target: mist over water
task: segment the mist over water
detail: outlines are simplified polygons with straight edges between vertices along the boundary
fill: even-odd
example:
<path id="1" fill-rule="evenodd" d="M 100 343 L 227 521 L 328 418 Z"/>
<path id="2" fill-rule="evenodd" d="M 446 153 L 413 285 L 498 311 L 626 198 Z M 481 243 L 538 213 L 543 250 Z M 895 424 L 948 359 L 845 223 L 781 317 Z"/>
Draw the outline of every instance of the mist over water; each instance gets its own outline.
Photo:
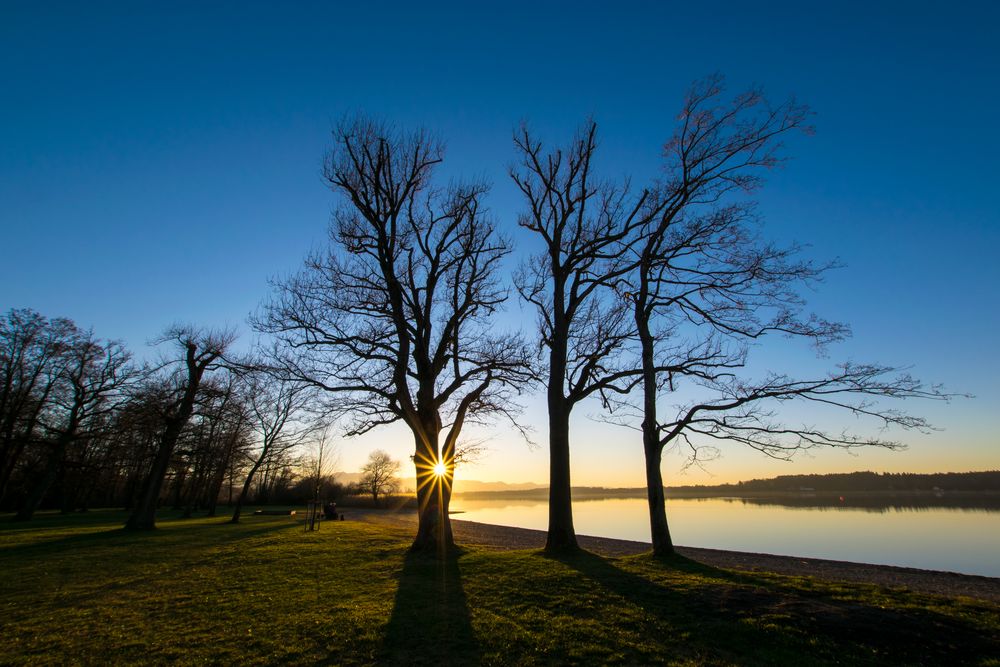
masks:
<path id="1" fill-rule="evenodd" d="M 796 507 L 731 499 L 668 499 L 667 513 L 673 539 L 676 545 L 883 564 L 1000 577 L 1000 510 L 912 507 Z M 639 498 L 617 499 L 581 500 L 574 502 L 574 522 L 578 534 L 650 542 L 646 499 Z M 452 504 L 456 519 L 544 530 L 547 524 L 547 503 L 535 500 L 466 499 L 457 495 Z"/>

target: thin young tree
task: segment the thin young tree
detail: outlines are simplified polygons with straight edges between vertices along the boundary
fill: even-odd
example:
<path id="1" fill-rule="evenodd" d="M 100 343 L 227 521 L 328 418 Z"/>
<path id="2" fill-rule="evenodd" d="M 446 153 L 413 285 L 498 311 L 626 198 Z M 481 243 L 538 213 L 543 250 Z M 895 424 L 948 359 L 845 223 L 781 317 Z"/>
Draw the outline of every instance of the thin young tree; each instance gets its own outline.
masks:
<path id="1" fill-rule="evenodd" d="M 144 479 L 134 507 L 125 525 L 127 530 L 151 530 L 155 528 L 155 514 L 160 498 L 162 487 L 176 444 L 193 413 L 200 386 L 206 373 L 213 369 L 235 339 L 235 334 L 227 331 L 203 331 L 187 326 L 176 326 L 168 329 L 158 342 L 172 342 L 183 351 L 182 368 L 176 368 L 176 361 L 170 365 L 175 366 L 169 382 L 157 384 L 166 390 L 157 403 L 162 406 L 160 415 L 162 426 L 152 464 Z"/>
<path id="2" fill-rule="evenodd" d="M 310 497 L 313 502 L 318 504 L 325 496 L 327 492 L 336 482 L 335 477 L 332 473 L 335 469 L 338 457 L 336 448 L 329 429 L 324 429 L 313 441 L 311 454 L 305 461 L 305 468 L 310 489 Z"/>
<path id="3" fill-rule="evenodd" d="M 774 405 L 796 399 L 876 419 L 884 426 L 923 429 L 925 420 L 880 405 L 878 398 L 941 398 L 948 396 L 891 367 L 875 364 L 842 364 L 822 378 L 798 379 L 774 372 L 757 379 L 741 377 L 753 342 L 774 335 L 803 339 L 820 348 L 849 336 L 849 327 L 805 313 L 802 288 L 819 279 L 833 264 L 818 265 L 802 259 L 799 246 L 782 247 L 762 241 L 752 201 L 745 200 L 762 182 L 762 173 L 779 164 L 783 137 L 794 131 L 808 131 L 808 109 L 792 100 L 772 106 L 757 88 L 727 99 L 721 77 L 716 76 L 695 84 L 689 91 L 675 133 L 665 147 L 666 178 L 648 189 L 637 235 L 628 242 L 628 252 L 637 259 L 627 287 L 621 289 L 623 301 L 630 303 L 639 343 L 642 377 L 641 425 L 653 549 L 659 556 L 674 552 L 665 511 L 661 465 L 664 448 L 683 443 L 695 461 L 707 442 L 741 443 L 775 458 L 786 459 L 799 450 L 822 446 L 844 448 L 867 447 L 898 448 L 898 443 L 884 439 L 791 426 L 775 418 Z M 667 418 L 660 417 L 657 402 L 686 380 L 697 387 L 697 396 Z"/>
<path id="4" fill-rule="evenodd" d="M 456 183 L 444 188 L 433 185 L 433 172 L 443 158 L 442 144 L 424 131 L 407 133 L 361 116 L 341 122 L 334 130 L 334 146 L 325 163 L 324 176 L 331 189 L 343 198 L 334 215 L 329 250 L 311 255 L 301 273 L 277 284 L 276 295 L 257 320 L 258 329 L 276 335 L 290 351 L 287 366 L 295 377 L 314 384 L 334 397 L 336 411 L 347 419 L 346 435 L 356 435 L 401 420 L 413 434 L 419 515 L 414 550 L 448 551 L 454 543 L 448 514 L 456 443 L 464 425 L 500 415 L 513 418 L 515 406 L 511 396 L 528 377 L 529 353 L 518 336 L 498 333 L 491 317 L 508 297 L 500 266 L 511 247 L 497 232 L 483 201 L 488 189 L 483 183 Z"/>
<path id="5" fill-rule="evenodd" d="M 256 474 L 265 462 L 302 444 L 318 430 L 323 428 L 324 424 L 306 419 L 306 410 L 313 400 L 314 386 L 282 377 L 259 363 L 244 376 L 249 428 L 253 431 L 257 441 L 256 455 L 248 472 L 234 508 L 230 523 L 239 523 L 243 506 L 247 499 Z"/>

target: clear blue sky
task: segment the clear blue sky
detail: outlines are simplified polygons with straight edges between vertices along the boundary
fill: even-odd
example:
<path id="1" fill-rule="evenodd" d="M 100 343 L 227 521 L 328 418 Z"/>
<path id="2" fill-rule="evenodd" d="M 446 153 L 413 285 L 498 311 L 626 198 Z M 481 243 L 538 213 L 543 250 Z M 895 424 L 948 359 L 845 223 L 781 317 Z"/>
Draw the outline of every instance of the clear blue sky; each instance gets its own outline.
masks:
<path id="1" fill-rule="evenodd" d="M 795 160 L 771 178 L 760 199 L 771 237 L 811 243 L 816 257 L 839 257 L 847 264 L 811 300 L 817 312 L 853 324 L 855 339 L 831 351 L 831 357 L 914 365 L 916 374 L 977 395 L 976 400 L 918 409 L 947 430 L 930 436 L 904 436 L 913 448 L 904 454 L 822 455 L 779 466 L 733 450 L 710 469 L 718 481 L 764 474 L 864 468 L 910 470 L 1000 468 L 996 416 L 999 405 L 1000 219 L 997 203 L 1000 101 L 1000 5 L 993 3 L 754 3 L 493 3 L 62 3 L 5 1 L 0 7 L 0 308 L 31 307 L 49 316 L 65 315 L 105 336 L 123 338 L 136 350 L 172 321 L 238 326 L 266 292 L 267 278 L 294 270 L 308 249 L 322 243 L 333 198 L 318 173 L 334 118 L 361 109 L 405 126 L 425 125 L 449 143 L 447 173 L 486 177 L 496 183 L 490 204 L 504 225 L 512 226 L 519 204 L 505 175 L 512 129 L 523 118 L 552 139 L 566 139 L 582 119 L 593 114 L 602 131 L 602 159 L 611 175 L 652 176 L 684 91 L 692 80 L 718 70 L 736 89 L 755 82 L 779 99 L 792 93 L 815 109 L 818 134 L 789 144 Z M 573 469 L 579 483 L 637 483 L 642 480 L 639 447 L 630 434 L 590 426 L 581 413 Z M 499 438 L 494 455 L 469 477 L 544 480 L 546 457 Z M 405 454 L 389 433 L 341 446 L 344 466 L 351 469 L 376 443 Z M 764 363 L 802 359 L 803 367 L 814 364 L 808 354 L 781 348 L 762 350 Z M 613 462 L 598 445 L 621 440 Z"/>

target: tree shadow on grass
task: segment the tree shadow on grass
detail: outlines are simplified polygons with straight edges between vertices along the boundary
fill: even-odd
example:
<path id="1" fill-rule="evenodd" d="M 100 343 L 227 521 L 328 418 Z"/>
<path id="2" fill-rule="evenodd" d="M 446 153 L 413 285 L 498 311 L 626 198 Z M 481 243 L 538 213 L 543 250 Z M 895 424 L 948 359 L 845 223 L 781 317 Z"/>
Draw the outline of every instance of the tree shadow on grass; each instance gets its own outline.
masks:
<path id="1" fill-rule="evenodd" d="M 237 527 L 226 524 L 202 523 L 159 530 L 137 532 L 124 530 L 117 524 L 109 525 L 107 530 L 78 533 L 57 538 L 0 548 L 0 568 L 14 578 L 0 585 L 6 595 L 30 596 L 37 605 L 54 604 L 61 608 L 84 609 L 100 600 L 160 583 L 168 587 L 172 581 L 190 580 L 202 568 L 220 568 L 220 547 L 296 527 L 287 523 L 269 522 L 251 527 Z"/>
<path id="2" fill-rule="evenodd" d="M 427 665 L 467 665 L 481 663 L 481 649 L 471 624 L 471 616 L 461 579 L 459 564 L 460 553 L 452 554 L 440 559 L 423 554 L 409 552 L 405 556 L 391 617 L 388 621 L 378 664 Z"/>
<path id="3" fill-rule="evenodd" d="M 1000 637 L 978 629 L 972 622 L 948 616 L 927 608 L 888 609 L 813 591 L 806 593 L 761 577 L 719 569 L 678 555 L 646 561 L 650 566 L 699 577 L 699 582 L 670 587 L 619 567 L 611 561 L 586 551 L 556 556 L 559 561 L 618 596 L 643 608 L 650 616 L 668 620 L 671 626 L 688 634 L 693 650 L 730 659 L 770 662 L 776 660 L 783 662 L 805 652 L 815 661 L 851 661 L 924 664 L 978 663 L 1000 654 Z M 817 650 L 817 643 L 833 649 L 823 657 Z"/>
<path id="4" fill-rule="evenodd" d="M 129 531 L 122 528 L 118 523 L 108 524 L 104 530 L 94 530 L 62 536 L 46 537 L 21 544 L 7 545 L 0 544 L 0 560 L 21 561 L 35 559 L 56 558 L 92 547 L 131 549 L 141 545 L 162 548 L 175 544 L 189 550 L 201 546 L 216 546 L 273 532 L 295 528 L 295 524 L 272 522 L 250 528 L 232 526 L 227 523 L 198 523 L 187 526 L 172 525 L 164 520 L 162 529 L 147 531 Z M 150 553 L 148 548 L 136 554 Z"/>

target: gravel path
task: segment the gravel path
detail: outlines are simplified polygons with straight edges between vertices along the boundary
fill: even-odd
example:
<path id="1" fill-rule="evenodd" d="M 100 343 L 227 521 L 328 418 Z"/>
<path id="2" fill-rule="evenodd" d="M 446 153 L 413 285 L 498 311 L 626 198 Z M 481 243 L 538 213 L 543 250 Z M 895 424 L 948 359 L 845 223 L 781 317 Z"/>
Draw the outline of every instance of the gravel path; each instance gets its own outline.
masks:
<path id="1" fill-rule="evenodd" d="M 857 582 L 904 588 L 917 592 L 949 596 L 964 596 L 1000 602 L 1000 578 L 996 578 L 900 567 L 818 559 L 678 546 L 677 551 L 686 557 L 710 566 L 736 570 L 769 572 L 797 576 L 809 576 L 824 580 Z M 542 548 L 545 543 L 545 531 L 510 527 L 453 519 L 454 538 L 461 544 L 505 550 Z M 579 544 L 585 549 L 605 556 L 614 557 L 644 553 L 652 548 L 648 543 L 589 536 L 578 536 Z M 347 518 L 406 527 L 416 525 L 416 514 L 410 511 L 397 512 L 344 507 Z"/>

